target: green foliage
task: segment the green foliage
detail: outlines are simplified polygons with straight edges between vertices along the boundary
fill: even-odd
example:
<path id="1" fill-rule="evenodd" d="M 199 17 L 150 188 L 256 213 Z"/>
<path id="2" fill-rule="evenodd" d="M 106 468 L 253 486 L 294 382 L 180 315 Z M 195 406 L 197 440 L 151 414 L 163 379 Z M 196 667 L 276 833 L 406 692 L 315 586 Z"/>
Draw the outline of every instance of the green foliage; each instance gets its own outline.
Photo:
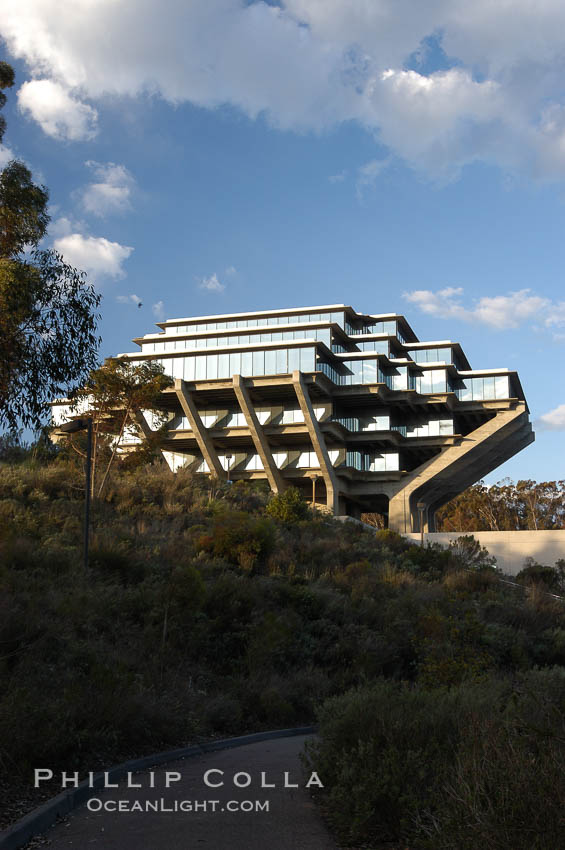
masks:
<path id="1" fill-rule="evenodd" d="M 458 566 L 464 569 L 492 569 L 496 564 L 496 558 L 490 555 L 487 549 L 472 535 L 464 535 L 450 541 L 449 548 L 450 553 Z"/>
<path id="2" fill-rule="evenodd" d="M 477 846 L 501 850 L 523 850 L 565 847 L 562 825 L 562 801 L 565 790 L 564 712 L 565 704 L 565 670 L 558 668 L 522 674 L 513 685 L 509 680 L 492 678 L 453 689 L 415 687 L 384 681 L 327 701 L 319 712 L 320 740 L 309 751 L 309 767 L 318 771 L 326 786 L 324 802 L 327 814 L 344 840 L 369 848 L 390 840 L 421 850 L 476 850 Z"/>
<path id="3" fill-rule="evenodd" d="M 166 416 L 161 413 L 161 393 L 174 382 L 165 374 L 162 366 L 152 361 L 133 363 L 119 358 L 108 358 L 102 366 L 92 371 L 84 384 L 74 395 L 75 402 L 81 402 L 93 419 L 93 444 L 92 493 L 96 492 L 96 461 L 106 448 L 109 458 L 98 491 L 100 497 L 127 426 L 134 431 L 139 442 L 136 448 L 128 450 L 123 459 L 125 469 L 134 469 L 157 458 L 161 459 L 160 449 L 167 434 Z M 153 413 L 157 426 L 147 437 L 140 424 L 146 411 Z M 71 434 L 70 443 L 74 442 Z"/>
<path id="4" fill-rule="evenodd" d="M 69 266 L 57 252 L 37 249 L 46 232 L 49 219 L 47 211 L 48 193 L 45 187 L 36 185 L 28 168 L 21 162 L 13 160 L 0 173 L 0 424 L 15 432 L 20 425 L 38 427 L 46 411 L 47 402 L 58 396 L 67 394 L 73 386 L 84 380 L 95 363 L 99 339 L 96 335 L 97 313 L 100 297 L 84 280 L 84 274 Z M 0 63 L 0 89 L 13 84 L 13 72 L 9 65 Z M 0 139 L 5 126 L 3 117 L 0 122 Z M 5 95 L 1 93 L 0 108 L 4 105 Z M 29 257 L 22 252 L 30 247 Z"/>
<path id="5" fill-rule="evenodd" d="M 308 507 L 298 488 L 290 487 L 282 493 L 276 495 L 272 498 L 267 506 L 266 510 L 269 515 L 275 519 L 288 524 L 295 524 L 306 518 L 308 514 Z"/>
<path id="6" fill-rule="evenodd" d="M 532 480 L 520 480 L 515 484 L 508 478 L 489 487 L 480 482 L 472 486 L 438 510 L 436 514 L 436 523 L 438 530 L 463 532 L 487 530 L 560 529 L 565 527 L 565 481 L 536 482 Z"/>
<path id="7" fill-rule="evenodd" d="M 3 61 L 0 61 L 0 109 L 2 109 L 6 102 L 6 96 L 3 91 L 3 89 L 13 87 L 15 77 L 13 68 L 7 63 Z M 0 143 L 1 143 L 4 135 L 6 124 L 4 116 L 0 115 Z"/>
<path id="8" fill-rule="evenodd" d="M 365 847 L 390 839 L 415 848 L 470 848 L 478 846 L 522 850 L 517 825 L 534 843 L 559 848 L 555 799 L 563 793 L 556 709 L 562 712 L 561 679 L 551 666 L 565 664 L 565 608 L 535 586 L 526 592 L 500 583 L 492 569 L 461 569 L 448 549 L 414 546 L 397 535 L 317 516 L 291 522 L 268 513 L 269 495 L 263 484 L 244 483 L 210 489 L 208 481 L 183 469 L 175 475 L 156 465 L 125 471 L 118 466 L 102 498 L 93 504 L 90 568 L 82 568 L 83 469 L 59 452 L 55 460 L 5 463 L 0 468 L 0 760 L 2 796 L 25 792 L 31 766 L 47 762 L 56 770 L 87 770 L 201 738 L 312 722 L 322 702 L 321 772 L 338 829 Z M 536 784 L 524 785 L 530 763 L 545 798 L 536 802 Z M 534 809 L 535 837 L 526 830 L 526 808 Z M 507 840 L 496 833 L 495 823 L 502 822 Z"/>
<path id="9" fill-rule="evenodd" d="M 558 594 L 565 592 L 565 559 L 560 559 L 554 567 L 542 565 L 536 562 L 530 557 L 525 560 L 526 565 L 516 576 L 517 581 L 527 585 L 536 585 Z"/>

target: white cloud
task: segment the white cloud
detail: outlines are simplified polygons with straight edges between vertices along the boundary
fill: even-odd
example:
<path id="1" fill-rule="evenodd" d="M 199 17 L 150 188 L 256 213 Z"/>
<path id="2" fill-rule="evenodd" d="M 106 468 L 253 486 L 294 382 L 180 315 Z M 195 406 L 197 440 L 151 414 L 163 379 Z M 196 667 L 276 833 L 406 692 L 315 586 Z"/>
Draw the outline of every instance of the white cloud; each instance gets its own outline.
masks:
<path id="1" fill-rule="evenodd" d="M 8 147 L 0 144 L 0 169 L 3 169 L 8 163 L 10 161 L 15 158 L 13 151 Z"/>
<path id="2" fill-rule="evenodd" d="M 67 4 L 62 15 L 59 0 L 3 0 L 0 31 L 12 56 L 27 62 L 34 80 L 23 85 L 19 100 L 51 135 L 74 139 L 92 136 L 96 120 L 95 110 L 81 99 L 97 100 L 107 95 L 133 97 L 149 92 L 174 104 L 189 102 L 210 109 L 227 102 L 253 118 L 262 113 L 276 128 L 319 131 L 353 119 L 365 127 L 395 154 L 423 172 L 444 179 L 452 179 L 465 164 L 478 160 L 542 177 L 565 177 L 565 104 L 563 100 L 565 5 L 561 0 L 474 0 L 356 0 L 281 0 L 280 4 L 234 0 L 162 0 L 124 0 L 109 6 L 94 2 Z M 426 76 L 412 57 L 422 55 L 424 40 L 434 35 L 451 60 Z"/>
<path id="3" fill-rule="evenodd" d="M 356 193 L 358 200 L 362 200 L 365 190 L 373 187 L 378 177 L 391 161 L 387 158 L 382 160 L 375 159 L 370 161 L 358 168 L 356 180 Z"/>
<path id="4" fill-rule="evenodd" d="M 479 299 L 470 307 L 463 306 L 459 297 L 464 293 L 462 288 L 447 287 L 436 292 L 428 290 L 416 290 L 404 293 L 403 297 L 410 303 L 414 304 L 424 313 L 442 319 L 456 319 L 484 324 L 492 328 L 500 330 L 517 328 L 529 319 L 536 317 L 551 306 L 549 299 L 532 294 L 526 289 L 502 295 L 484 296 Z"/>
<path id="5" fill-rule="evenodd" d="M 120 303 L 127 304 L 131 303 L 138 307 L 142 306 L 142 302 L 138 295 L 132 293 L 128 295 L 120 295 L 116 296 L 116 301 Z"/>
<path id="6" fill-rule="evenodd" d="M 562 404 L 554 409 L 539 417 L 536 424 L 541 427 L 550 430 L 565 430 L 565 404 Z"/>
<path id="7" fill-rule="evenodd" d="M 94 173 L 95 180 L 87 185 L 80 194 L 82 205 L 85 211 L 100 217 L 113 213 L 124 213 L 131 209 L 130 197 L 135 182 L 132 176 L 125 166 L 111 162 L 104 164 L 93 161 L 89 161 L 85 164 L 90 167 Z"/>
<path id="8" fill-rule="evenodd" d="M 164 302 L 161 300 L 152 305 L 152 311 L 155 318 L 159 321 L 164 321 L 165 317 Z"/>
<path id="9" fill-rule="evenodd" d="M 225 290 L 225 285 L 220 282 L 218 278 L 216 273 L 214 273 L 208 277 L 202 278 L 199 283 L 199 287 L 206 290 L 210 292 L 221 293 Z"/>
<path id="10" fill-rule="evenodd" d="M 347 170 L 345 169 L 340 172 L 329 176 L 328 179 L 330 183 L 334 184 L 343 182 L 347 176 Z"/>
<path id="11" fill-rule="evenodd" d="M 45 133 L 50 136 L 60 139 L 75 141 L 93 138 L 96 133 L 97 112 L 94 108 L 73 98 L 61 84 L 47 79 L 26 81 L 18 91 L 18 103 L 22 112 L 30 116 L 39 123 Z"/>
<path id="12" fill-rule="evenodd" d="M 49 229 L 49 234 L 52 238 L 57 239 L 70 235 L 73 231 L 73 225 L 70 219 L 64 215 L 50 222 Z"/>
<path id="13" fill-rule="evenodd" d="M 563 301 L 552 305 L 551 309 L 545 319 L 545 327 L 557 327 L 565 325 L 565 301 Z"/>
<path id="14" fill-rule="evenodd" d="M 72 233 L 59 238 L 54 241 L 54 248 L 63 255 L 66 261 L 81 270 L 85 271 L 96 280 L 102 277 L 109 277 L 115 279 L 123 278 L 125 274 L 123 264 L 133 252 L 133 248 L 110 241 L 103 237 L 85 236 L 79 233 Z"/>
<path id="15" fill-rule="evenodd" d="M 233 276 L 237 274 L 237 269 L 232 265 L 231 265 L 225 269 L 225 275 L 228 276 Z"/>

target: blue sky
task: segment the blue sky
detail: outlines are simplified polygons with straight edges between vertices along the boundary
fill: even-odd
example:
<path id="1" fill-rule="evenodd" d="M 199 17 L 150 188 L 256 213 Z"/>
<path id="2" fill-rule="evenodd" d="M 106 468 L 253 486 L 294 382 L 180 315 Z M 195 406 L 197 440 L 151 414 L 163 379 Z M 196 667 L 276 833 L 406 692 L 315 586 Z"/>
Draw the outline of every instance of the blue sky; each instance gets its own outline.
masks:
<path id="1" fill-rule="evenodd" d="M 528 0 L 514 0 L 511 17 L 499 0 L 432 0 L 287 0 L 278 4 L 235 0 L 124 0 L 69 4 L 64 16 L 55 0 L 5 0 L 0 30 L 3 57 L 14 65 L 18 77 L 5 112 L 9 124 L 0 158 L 22 157 L 50 190 L 52 220 L 49 240 L 75 265 L 85 269 L 102 294 L 102 356 L 132 350 L 131 337 L 151 331 L 157 318 L 345 302 L 364 312 L 404 312 L 421 340 L 460 340 L 474 368 L 507 367 L 519 370 L 536 428 L 537 442 L 488 477 L 563 479 L 565 308 L 564 288 L 565 60 L 562 48 L 565 6 L 558 0 L 534 7 Z"/>

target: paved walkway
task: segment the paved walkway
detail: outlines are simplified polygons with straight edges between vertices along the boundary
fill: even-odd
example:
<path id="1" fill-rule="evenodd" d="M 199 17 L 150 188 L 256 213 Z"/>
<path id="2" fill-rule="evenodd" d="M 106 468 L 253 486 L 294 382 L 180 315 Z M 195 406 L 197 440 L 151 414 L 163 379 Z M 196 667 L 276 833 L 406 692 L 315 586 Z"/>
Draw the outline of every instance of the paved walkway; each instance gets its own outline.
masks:
<path id="1" fill-rule="evenodd" d="M 133 781 L 144 785 L 141 789 L 128 788 L 124 782 L 118 788 L 92 792 L 90 806 L 98 807 L 98 800 L 111 809 L 120 801 L 128 809 L 136 801 L 144 807 L 146 801 L 170 808 L 183 801 L 191 802 L 193 811 L 89 811 L 86 803 L 70 815 L 68 821 L 53 828 L 47 835 L 53 850 L 99 848 L 103 850 L 235 850 L 335 850 L 336 846 L 326 829 L 305 788 L 299 756 L 306 738 L 301 736 L 267 741 L 187 759 L 153 769 L 154 788 L 149 787 L 151 771 L 133 775 Z M 252 783 L 246 788 L 235 787 L 232 777 L 239 773 L 250 774 Z M 166 771 L 180 773 L 182 778 L 167 789 L 165 783 Z M 204 774 L 211 769 L 225 772 L 209 774 L 210 783 L 224 782 L 223 787 L 211 788 L 204 783 Z M 256 802 L 268 804 L 268 811 L 241 811 L 250 806 L 255 807 Z M 300 784 L 300 788 L 284 788 L 285 772 L 289 773 L 289 782 Z M 276 784 L 276 788 L 261 788 L 262 771 L 266 782 Z M 247 782 L 243 775 L 238 781 Z"/>

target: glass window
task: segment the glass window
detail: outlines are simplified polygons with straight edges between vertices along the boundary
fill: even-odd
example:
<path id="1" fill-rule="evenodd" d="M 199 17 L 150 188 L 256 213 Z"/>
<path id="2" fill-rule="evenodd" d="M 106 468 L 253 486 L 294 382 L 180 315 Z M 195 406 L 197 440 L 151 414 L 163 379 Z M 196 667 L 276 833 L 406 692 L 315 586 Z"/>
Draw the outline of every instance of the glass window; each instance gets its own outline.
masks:
<path id="1" fill-rule="evenodd" d="M 194 358 L 195 364 L 195 380 L 204 380 L 206 377 L 206 355 L 199 355 Z"/>
<path id="2" fill-rule="evenodd" d="M 270 375 L 276 374 L 277 370 L 276 355 L 276 350 L 266 350 L 265 353 L 265 374 Z"/>
<path id="3" fill-rule="evenodd" d="M 315 350 L 312 348 L 304 348 L 300 350 L 300 365 L 299 367 L 302 372 L 311 372 L 315 371 L 315 356 L 314 358 Z"/>
<path id="4" fill-rule="evenodd" d="M 184 360 L 184 379 L 190 381 L 194 380 L 195 376 L 195 357 L 185 357 Z"/>
<path id="5" fill-rule="evenodd" d="M 206 359 L 207 361 L 207 373 L 206 377 L 209 380 L 217 379 L 218 375 L 218 362 L 217 355 L 208 355 Z"/>
<path id="6" fill-rule="evenodd" d="M 509 381 L 508 376 L 495 376 L 495 397 L 498 399 L 504 399 L 510 397 L 509 386 Z"/>
<path id="7" fill-rule="evenodd" d="M 218 357 L 218 378 L 227 378 L 231 377 L 229 373 L 229 354 L 219 354 Z"/>
<path id="8" fill-rule="evenodd" d="M 183 358 L 174 358 L 171 360 L 172 368 L 172 377 L 176 379 L 176 378 L 183 379 L 183 368 L 184 364 L 183 362 Z"/>
<path id="9" fill-rule="evenodd" d="M 236 374 L 251 374 L 251 371 L 244 373 L 242 369 L 242 361 L 245 353 L 235 352 L 237 353 L 229 353 L 229 378 Z"/>
<path id="10" fill-rule="evenodd" d="M 424 394 L 432 392 L 432 373 L 429 371 L 425 371 L 420 375 L 419 385 L 418 389 L 420 393 Z"/>
<path id="11" fill-rule="evenodd" d="M 292 372 L 300 369 L 300 354 L 299 349 L 293 348 L 288 350 L 288 371 Z"/>
<path id="12" fill-rule="evenodd" d="M 432 373 L 432 382 L 433 392 L 446 392 L 446 374 L 444 370 L 434 370 Z"/>
<path id="13" fill-rule="evenodd" d="M 252 355 L 253 359 L 253 370 L 252 374 L 255 375 L 260 376 L 265 374 L 265 352 L 261 350 L 262 351 L 253 351 Z"/>
<path id="14" fill-rule="evenodd" d="M 377 360 L 367 360 L 363 362 L 363 383 L 377 383 Z"/>
<path id="15" fill-rule="evenodd" d="M 494 377 L 485 377 L 483 380 L 483 394 L 484 399 L 495 399 L 495 381 Z"/>
<path id="16" fill-rule="evenodd" d="M 276 349 L 276 374 L 284 374 L 288 372 L 287 363 L 287 349 Z"/>

